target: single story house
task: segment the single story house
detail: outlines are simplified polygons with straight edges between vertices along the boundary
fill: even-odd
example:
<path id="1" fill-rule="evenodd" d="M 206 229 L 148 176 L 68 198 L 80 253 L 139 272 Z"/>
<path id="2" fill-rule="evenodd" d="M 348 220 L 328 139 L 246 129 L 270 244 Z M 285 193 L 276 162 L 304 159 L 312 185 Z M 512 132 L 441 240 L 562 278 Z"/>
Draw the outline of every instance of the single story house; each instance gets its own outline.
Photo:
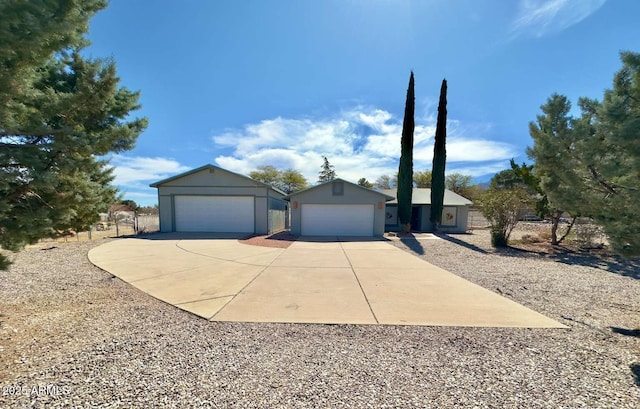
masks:
<path id="1" fill-rule="evenodd" d="M 465 233 L 468 229 L 468 218 L 469 208 L 473 202 L 449 190 L 445 190 L 443 206 L 442 221 L 440 227 L 441 231 L 449 233 Z M 430 221 L 431 209 L 431 189 L 427 188 L 414 188 L 412 194 L 412 230 L 417 231 L 432 231 L 432 224 Z M 395 198 L 386 204 L 385 231 L 399 231 L 400 227 L 397 215 L 397 189 L 381 189 L 380 192 Z"/>
<path id="2" fill-rule="evenodd" d="M 383 236 L 385 229 L 385 202 L 395 199 L 393 197 L 381 192 L 372 190 L 341 179 L 336 179 L 293 193 L 284 198 L 289 201 L 291 221 L 291 233 L 295 235 L 310 236 Z"/>
<path id="3" fill-rule="evenodd" d="M 285 229 L 287 205 L 283 199 L 285 193 L 266 184 L 236 173 L 209 164 L 149 185 L 158 189 L 160 232 L 229 232 L 269 234 Z"/>
<path id="4" fill-rule="evenodd" d="M 106 216 L 105 221 L 112 221 L 129 220 L 133 221 L 135 217 L 135 211 L 128 206 L 123 204 L 112 204 L 109 208 Z"/>

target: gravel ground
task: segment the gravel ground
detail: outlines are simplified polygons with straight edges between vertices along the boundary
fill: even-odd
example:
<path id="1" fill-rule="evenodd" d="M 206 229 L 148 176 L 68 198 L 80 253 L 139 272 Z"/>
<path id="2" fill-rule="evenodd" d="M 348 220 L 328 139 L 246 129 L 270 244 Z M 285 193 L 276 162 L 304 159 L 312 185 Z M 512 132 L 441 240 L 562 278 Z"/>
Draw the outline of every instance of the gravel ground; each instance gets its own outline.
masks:
<path id="1" fill-rule="evenodd" d="M 486 230 L 469 235 L 450 236 L 449 240 L 405 240 L 394 244 L 446 269 L 534 309 L 571 327 L 566 330 L 383 326 L 213 323 L 151 298 L 90 264 L 85 254 L 96 242 L 57 244 L 49 250 L 33 248 L 18 254 L 11 271 L 0 273 L 0 407 L 250 407 L 261 408 L 298 407 L 406 407 L 639 408 L 640 399 L 640 272 L 639 263 L 620 263 L 577 256 L 548 258 L 515 251 L 493 252 Z"/>

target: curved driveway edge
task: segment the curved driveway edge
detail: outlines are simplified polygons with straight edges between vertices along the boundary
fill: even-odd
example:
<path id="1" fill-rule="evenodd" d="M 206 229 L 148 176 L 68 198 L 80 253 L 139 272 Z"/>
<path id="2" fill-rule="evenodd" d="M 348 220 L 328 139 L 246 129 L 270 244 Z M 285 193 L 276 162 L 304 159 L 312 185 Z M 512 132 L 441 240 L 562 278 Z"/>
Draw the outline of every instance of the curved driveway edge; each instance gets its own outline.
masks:
<path id="1" fill-rule="evenodd" d="M 238 242 L 239 236 L 158 234 L 145 238 L 118 239 L 94 248 L 88 253 L 91 262 L 154 297 L 205 318 L 214 321 L 318 323 L 337 324 L 377 324 L 493 327 L 567 328 L 561 324 L 519 304 L 452 274 L 391 245 L 384 240 L 351 240 L 340 238 L 326 239 L 301 238 L 286 249 L 252 246 Z"/>

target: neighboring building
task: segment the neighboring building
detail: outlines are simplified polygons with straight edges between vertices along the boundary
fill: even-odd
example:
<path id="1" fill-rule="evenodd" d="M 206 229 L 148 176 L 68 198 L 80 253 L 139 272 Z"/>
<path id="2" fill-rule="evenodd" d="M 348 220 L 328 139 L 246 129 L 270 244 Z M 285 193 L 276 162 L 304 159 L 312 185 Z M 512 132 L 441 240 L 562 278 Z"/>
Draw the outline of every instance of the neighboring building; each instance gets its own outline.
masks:
<path id="1" fill-rule="evenodd" d="M 394 198 L 383 193 L 366 188 L 341 179 L 337 179 L 289 195 L 284 198 L 290 202 L 291 226 L 291 233 L 295 235 L 310 236 L 383 236 L 385 229 L 385 203 Z"/>
<path id="2" fill-rule="evenodd" d="M 107 221 L 133 220 L 135 216 L 135 211 L 128 206 L 123 204 L 112 204 L 108 210 L 107 217 Z M 102 219 L 102 213 L 101 216 Z"/>
<path id="3" fill-rule="evenodd" d="M 160 232 L 229 232 L 269 234 L 285 229 L 286 203 L 283 199 L 285 193 L 266 184 L 209 164 L 149 185 L 158 189 Z"/>
<path id="4" fill-rule="evenodd" d="M 456 233 L 465 233 L 468 229 L 468 218 L 469 208 L 473 202 L 449 190 L 445 190 L 442 220 L 440 227 L 441 232 Z M 413 231 L 432 231 L 432 225 L 430 221 L 431 209 L 431 189 L 427 188 L 414 188 L 412 194 L 412 219 L 411 223 Z M 396 189 L 381 189 L 380 192 L 395 198 L 386 204 L 386 212 L 385 231 L 399 231 L 400 227 L 397 215 L 397 193 Z"/>

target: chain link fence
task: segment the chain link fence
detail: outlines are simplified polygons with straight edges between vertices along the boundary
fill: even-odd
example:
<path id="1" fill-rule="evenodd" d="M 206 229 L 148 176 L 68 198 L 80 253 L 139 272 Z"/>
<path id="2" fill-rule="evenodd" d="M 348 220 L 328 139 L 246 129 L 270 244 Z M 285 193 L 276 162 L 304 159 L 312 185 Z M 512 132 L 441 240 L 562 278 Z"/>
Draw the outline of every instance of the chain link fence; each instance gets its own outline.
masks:
<path id="1" fill-rule="evenodd" d="M 86 231 L 73 232 L 70 234 L 52 238 L 39 240 L 41 242 L 67 242 L 72 240 L 77 241 L 86 241 L 99 240 L 105 238 L 123 237 L 155 232 L 159 231 L 159 215 L 137 215 L 132 218 L 119 218 L 109 221 L 101 221 L 94 224 L 90 230 Z"/>
<path id="2" fill-rule="evenodd" d="M 483 229 L 489 227 L 489 223 L 487 219 L 480 213 L 480 211 L 475 208 L 470 208 L 468 215 L 468 229 L 470 230 L 479 229 Z"/>

